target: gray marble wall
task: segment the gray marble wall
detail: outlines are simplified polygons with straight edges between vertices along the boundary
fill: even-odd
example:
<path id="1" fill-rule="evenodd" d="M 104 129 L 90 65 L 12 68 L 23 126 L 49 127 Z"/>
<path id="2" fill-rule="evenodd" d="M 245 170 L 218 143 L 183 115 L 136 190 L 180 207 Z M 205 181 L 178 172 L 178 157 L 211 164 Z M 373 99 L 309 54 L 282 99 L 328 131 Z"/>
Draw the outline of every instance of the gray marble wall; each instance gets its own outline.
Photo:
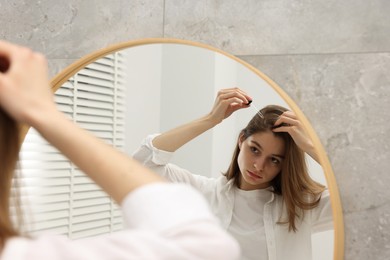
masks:
<path id="1" fill-rule="evenodd" d="M 326 1 L 318 0 L 207 0 L 83 0 L 53 1 L 0 0 L 0 38 L 28 46 L 47 55 L 52 76 L 81 56 L 116 42 L 149 37 L 172 37 L 202 42 L 235 54 L 267 74 L 287 91 L 311 121 L 327 151 L 334 170 L 341 195 L 346 231 L 345 259 L 390 259 L 390 175 L 386 172 L 390 166 L 390 127 L 388 111 L 390 104 L 390 0 L 330 0 Z"/>

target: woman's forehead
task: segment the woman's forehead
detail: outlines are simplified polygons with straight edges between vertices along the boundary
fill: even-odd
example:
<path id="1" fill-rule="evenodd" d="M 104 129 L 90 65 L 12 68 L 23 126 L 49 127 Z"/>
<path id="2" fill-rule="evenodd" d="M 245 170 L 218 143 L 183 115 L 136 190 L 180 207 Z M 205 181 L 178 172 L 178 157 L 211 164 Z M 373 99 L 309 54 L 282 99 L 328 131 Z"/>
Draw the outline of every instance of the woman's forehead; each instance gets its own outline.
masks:
<path id="1" fill-rule="evenodd" d="M 264 131 L 266 132 L 259 132 L 252 135 L 248 137 L 246 141 L 254 145 L 260 146 L 260 148 L 272 154 L 277 154 L 284 155 L 285 151 L 285 143 L 283 139 L 279 136 L 275 135 L 273 132 L 269 131 Z"/>

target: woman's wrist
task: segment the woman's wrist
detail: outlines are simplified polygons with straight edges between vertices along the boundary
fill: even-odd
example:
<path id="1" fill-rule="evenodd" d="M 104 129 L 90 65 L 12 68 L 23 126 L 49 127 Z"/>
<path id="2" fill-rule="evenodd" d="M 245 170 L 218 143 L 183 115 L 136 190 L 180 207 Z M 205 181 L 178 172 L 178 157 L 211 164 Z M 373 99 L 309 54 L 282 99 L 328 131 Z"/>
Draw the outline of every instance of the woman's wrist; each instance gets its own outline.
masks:
<path id="1" fill-rule="evenodd" d="M 210 129 L 221 123 L 223 120 L 219 118 L 217 118 L 211 113 L 208 114 L 201 118 L 201 120 L 205 122 L 209 127 Z"/>
<path id="2" fill-rule="evenodd" d="M 64 114 L 59 111 L 55 106 L 55 104 L 51 105 L 48 105 L 48 106 L 37 109 L 31 109 L 28 113 L 27 111 L 26 119 L 26 123 L 39 131 L 43 130 L 49 126 L 56 123 L 58 119 L 65 118 Z"/>
<path id="3" fill-rule="evenodd" d="M 310 144 L 308 148 L 305 152 L 310 155 L 313 159 L 319 163 L 320 163 L 319 160 L 316 150 L 313 144 Z"/>

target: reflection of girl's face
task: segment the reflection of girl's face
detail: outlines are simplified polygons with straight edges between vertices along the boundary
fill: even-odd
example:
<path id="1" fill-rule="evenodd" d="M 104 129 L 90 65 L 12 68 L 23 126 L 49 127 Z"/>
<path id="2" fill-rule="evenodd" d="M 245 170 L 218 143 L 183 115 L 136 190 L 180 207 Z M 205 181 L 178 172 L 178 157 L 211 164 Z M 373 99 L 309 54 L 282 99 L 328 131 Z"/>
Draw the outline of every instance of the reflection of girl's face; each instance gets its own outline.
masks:
<path id="1" fill-rule="evenodd" d="M 274 135 L 271 131 L 266 131 L 253 134 L 244 141 L 239 140 L 240 151 L 237 160 L 240 171 L 240 189 L 245 190 L 263 189 L 269 187 L 272 180 L 281 171 L 285 150 L 285 145 L 283 139 Z"/>

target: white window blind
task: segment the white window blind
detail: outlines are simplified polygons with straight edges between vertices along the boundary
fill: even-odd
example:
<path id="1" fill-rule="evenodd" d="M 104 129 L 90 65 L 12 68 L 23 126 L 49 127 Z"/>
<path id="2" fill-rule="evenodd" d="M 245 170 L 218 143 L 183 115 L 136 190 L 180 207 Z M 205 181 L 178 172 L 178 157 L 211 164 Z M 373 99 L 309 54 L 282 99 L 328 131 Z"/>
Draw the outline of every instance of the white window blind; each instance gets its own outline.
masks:
<path id="1" fill-rule="evenodd" d="M 122 229 L 122 218 L 120 210 L 110 197 L 105 193 L 91 180 L 57 150 L 46 142 L 34 129 L 30 129 L 22 146 L 20 157 L 20 170 L 16 181 L 21 197 L 21 207 L 26 216 L 25 220 L 26 226 L 24 231 L 34 235 L 44 232 L 66 235 L 72 239 L 74 239 L 112 232 Z M 126 64 L 125 59 L 121 53 L 115 53 L 99 60 L 87 66 L 71 78 L 56 91 L 55 98 L 59 109 L 65 113 L 81 127 L 91 132 L 108 143 L 120 149 L 124 148 L 125 78 Z"/>

